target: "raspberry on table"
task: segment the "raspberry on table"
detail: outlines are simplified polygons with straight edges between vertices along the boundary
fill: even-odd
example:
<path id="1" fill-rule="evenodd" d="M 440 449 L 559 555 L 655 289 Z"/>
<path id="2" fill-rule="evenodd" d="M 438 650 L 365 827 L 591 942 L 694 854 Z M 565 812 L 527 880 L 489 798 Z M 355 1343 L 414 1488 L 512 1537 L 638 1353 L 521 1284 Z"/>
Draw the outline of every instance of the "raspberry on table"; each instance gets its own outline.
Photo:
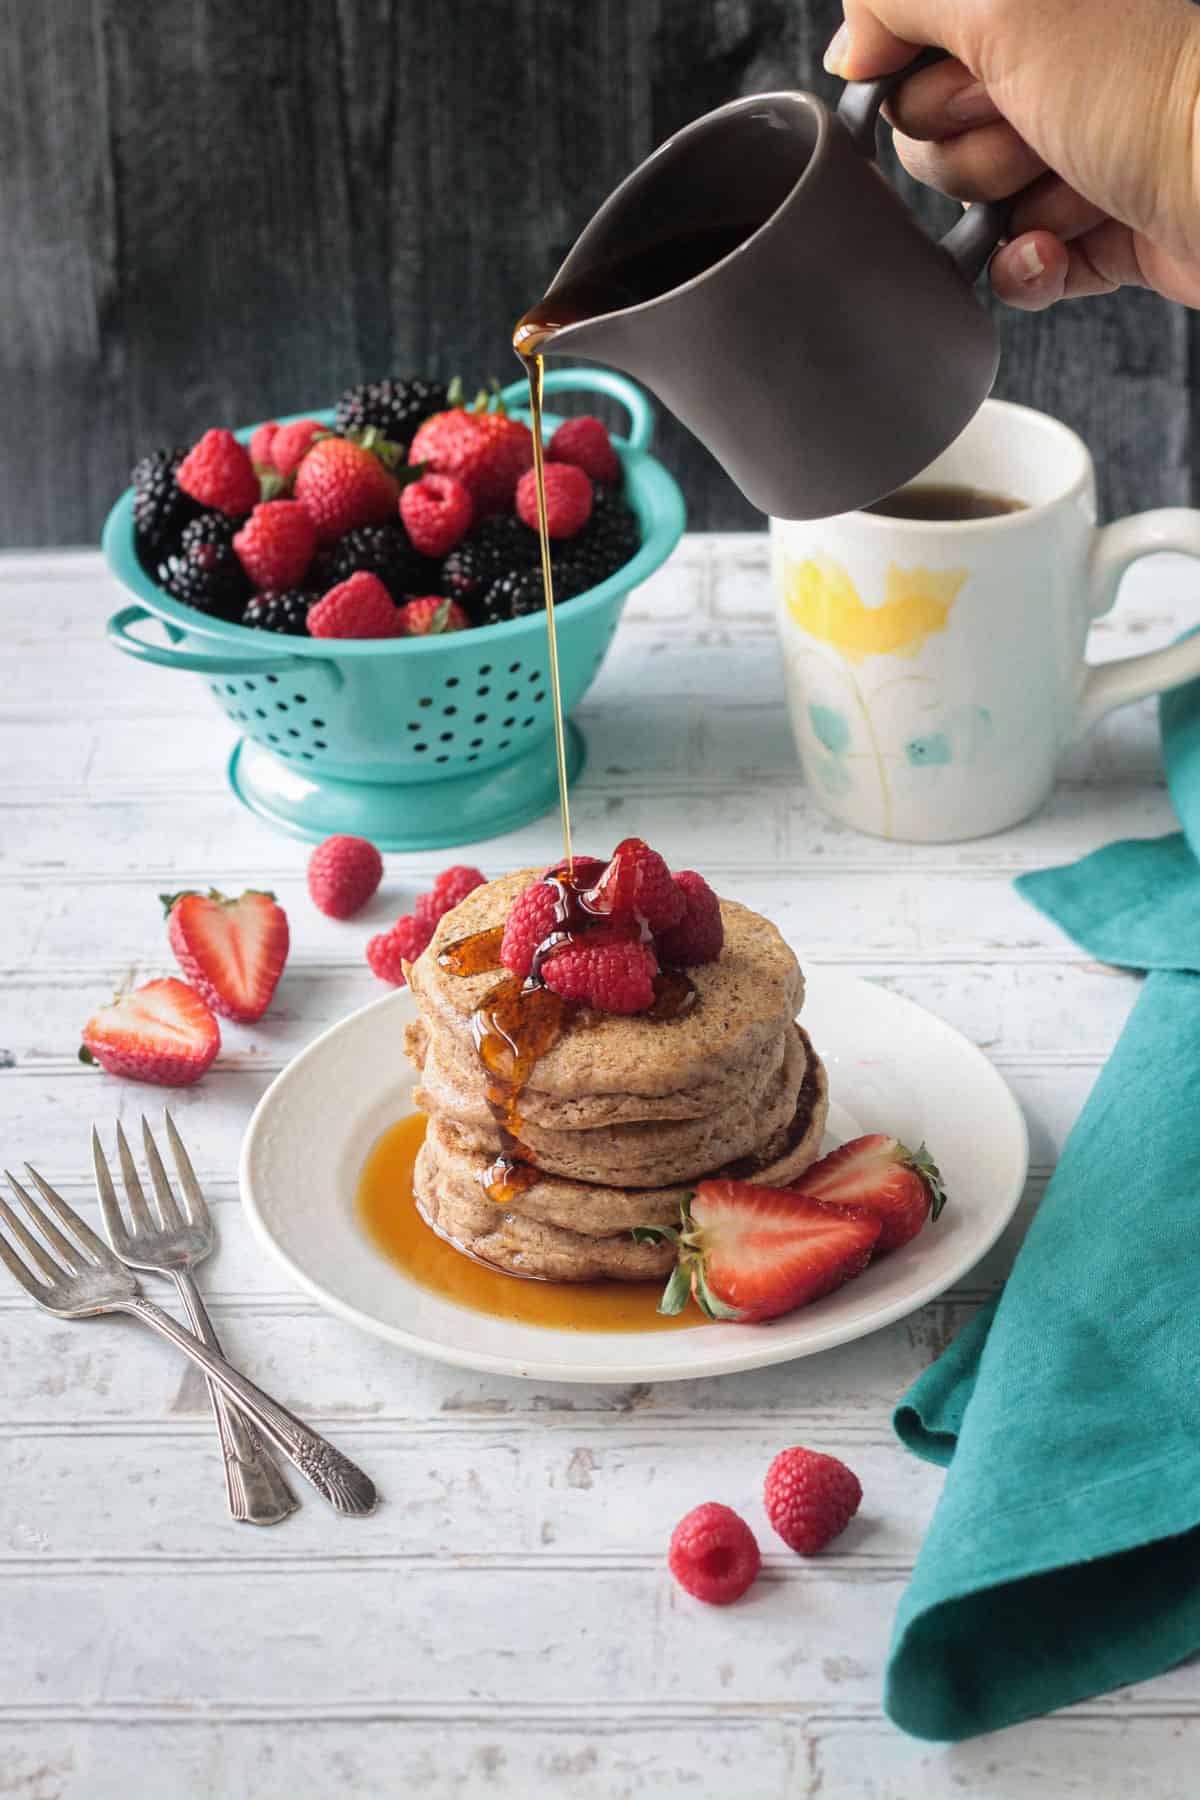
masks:
<path id="1" fill-rule="evenodd" d="M 685 906 L 684 896 L 677 886 L 664 859 L 641 839 L 629 838 L 618 845 L 607 868 L 595 886 L 591 904 L 598 910 L 617 916 L 637 913 L 654 933 L 667 931 L 682 918 Z"/>
<path id="2" fill-rule="evenodd" d="M 592 482 L 583 470 L 570 463 L 546 463 L 544 470 L 544 481 L 548 535 L 553 539 L 570 539 L 585 526 L 592 512 L 593 502 Z M 515 509 L 519 518 L 532 529 L 538 528 L 536 473 L 531 469 L 519 479 L 516 489 Z"/>
<path id="3" fill-rule="evenodd" d="M 261 499 L 261 484 L 249 452 L 229 430 L 213 428 L 207 431 L 186 455 L 179 467 L 176 478 L 181 488 L 204 506 L 236 518 L 248 515 Z"/>
<path id="4" fill-rule="evenodd" d="M 473 504 L 469 489 L 452 475 L 430 473 L 402 488 L 399 501 L 399 512 L 413 545 L 421 554 L 434 558 L 442 558 L 461 541 L 472 524 Z"/>
<path id="5" fill-rule="evenodd" d="M 256 505 L 249 518 L 233 538 L 233 546 L 249 578 L 257 589 L 284 590 L 300 585 L 313 558 L 316 544 L 315 529 L 305 508 L 296 500 L 276 499 Z"/>
<path id="6" fill-rule="evenodd" d="M 307 886 L 314 904 L 327 916 L 338 919 L 347 919 L 359 911 L 376 892 L 383 874 L 383 860 L 377 847 L 365 838 L 339 833 L 327 839 L 312 852 L 307 869 Z"/>
<path id="7" fill-rule="evenodd" d="M 654 981 L 659 965 L 652 947 L 612 931 L 594 930 L 551 954 L 542 965 L 541 974 L 546 986 L 564 998 L 611 1013 L 630 1014 L 646 1011 L 654 1002 Z"/>
<path id="8" fill-rule="evenodd" d="M 312 419 L 300 419 L 277 427 L 271 444 L 271 460 L 275 470 L 280 476 L 287 478 L 293 474 L 311 447 L 314 439 L 329 428 Z"/>
<path id="9" fill-rule="evenodd" d="M 374 575 L 359 573 L 330 590 L 310 610 L 307 621 L 309 635 L 321 638 L 393 638 L 404 634 L 400 613 L 383 583 Z"/>
<path id="10" fill-rule="evenodd" d="M 245 626 L 287 635 L 307 635 L 307 615 L 319 597 L 314 590 L 292 589 L 281 592 L 265 591 L 255 595 L 247 602 L 240 621 Z"/>
<path id="11" fill-rule="evenodd" d="M 594 416 L 584 415 L 564 421 L 552 435 L 547 448 L 548 461 L 573 464 L 581 469 L 592 479 L 614 487 L 620 484 L 622 473 L 620 460 L 602 421 Z"/>
<path id="12" fill-rule="evenodd" d="M 556 889 L 540 880 L 525 889 L 515 899 L 506 918 L 500 949 L 500 962 L 514 974 L 524 979 L 530 974 L 535 950 L 554 932 L 558 900 Z"/>
<path id="13" fill-rule="evenodd" d="M 690 1595 L 708 1604 L 721 1605 L 732 1603 L 748 1590 L 760 1572 L 761 1560 L 758 1545 L 748 1524 L 728 1506 L 711 1501 L 694 1508 L 674 1527 L 667 1556 L 672 1575 Z"/>
<path id="14" fill-rule="evenodd" d="M 416 960 L 428 946 L 433 931 L 412 915 L 402 915 L 389 930 L 370 939 L 366 948 L 366 959 L 373 973 L 381 979 L 397 987 L 406 985 L 407 979 L 402 966 L 405 961 L 410 963 Z"/>
<path id="15" fill-rule="evenodd" d="M 862 1499 L 861 1484 L 852 1471 L 838 1457 L 794 1446 L 779 1453 L 771 1463 L 764 1482 L 764 1506 L 772 1526 L 787 1545 L 802 1555 L 814 1555 L 841 1533 L 857 1511 Z"/>
<path id="16" fill-rule="evenodd" d="M 471 620 L 456 600 L 438 595 L 416 596 L 403 603 L 399 609 L 403 634 L 411 636 L 438 636 L 471 628 Z"/>
<path id="17" fill-rule="evenodd" d="M 660 957 L 664 962 L 685 968 L 718 960 L 723 947 L 724 931 L 719 899 L 702 876 L 692 870 L 674 873 L 673 879 L 676 887 L 684 895 L 684 912 L 675 925 L 657 935 L 656 942 Z"/>

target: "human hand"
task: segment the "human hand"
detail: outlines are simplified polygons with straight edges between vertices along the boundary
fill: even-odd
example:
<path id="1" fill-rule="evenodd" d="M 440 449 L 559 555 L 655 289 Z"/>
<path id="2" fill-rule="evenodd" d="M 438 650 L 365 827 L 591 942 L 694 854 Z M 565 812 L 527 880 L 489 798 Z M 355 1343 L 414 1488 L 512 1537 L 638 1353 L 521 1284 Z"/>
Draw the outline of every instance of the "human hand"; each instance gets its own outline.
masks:
<path id="1" fill-rule="evenodd" d="M 945 47 L 952 57 L 914 75 L 893 95 L 887 109 L 901 162 L 918 179 L 961 200 L 998 199 L 1019 192 L 1007 243 L 994 256 L 989 273 L 997 295 L 1015 306 L 1039 310 L 1057 301 L 1137 285 L 1200 308 L 1200 8 L 1183 0 L 845 0 L 846 22 L 828 47 L 826 68 L 848 80 L 868 79 L 901 68 L 922 44 Z"/>

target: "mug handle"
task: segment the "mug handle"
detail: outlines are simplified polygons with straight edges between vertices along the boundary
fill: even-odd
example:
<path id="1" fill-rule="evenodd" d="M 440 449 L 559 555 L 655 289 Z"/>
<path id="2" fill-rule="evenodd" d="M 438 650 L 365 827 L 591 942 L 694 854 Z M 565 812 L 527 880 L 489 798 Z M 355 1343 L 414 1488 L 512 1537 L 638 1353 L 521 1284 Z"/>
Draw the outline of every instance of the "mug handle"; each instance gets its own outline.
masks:
<path id="1" fill-rule="evenodd" d="M 1129 565 L 1144 555 L 1168 549 L 1200 558 L 1200 511 L 1188 508 L 1164 508 L 1133 515 L 1097 530 L 1090 555 L 1091 614 L 1096 618 L 1111 608 L 1120 579 Z M 1077 734 L 1083 736 L 1106 712 L 1132 701 L 1173 688 L 1200 675 L 1200 635 L 1188 637 L 1160 650 L 1124 657 L 1086 670 L 1079 703 Z"/>
<path id="2" fill-rule="evenodd" d="M 877 153 L 877 129 L 881 107 L 891 94 L 913 74 L 948 57 L 948 51 L 933 47 L 922 50 L 914 59 L 897 71 L 871 80 L 846 83 L 835 115 L 847 129 L 855 146 L 863 156 L 873 159 Z M 939 242 L 965 281 L 971 284 L 979 277 L 1008 228 L 1015 196 L 998 201 L 972 203 Z"/>

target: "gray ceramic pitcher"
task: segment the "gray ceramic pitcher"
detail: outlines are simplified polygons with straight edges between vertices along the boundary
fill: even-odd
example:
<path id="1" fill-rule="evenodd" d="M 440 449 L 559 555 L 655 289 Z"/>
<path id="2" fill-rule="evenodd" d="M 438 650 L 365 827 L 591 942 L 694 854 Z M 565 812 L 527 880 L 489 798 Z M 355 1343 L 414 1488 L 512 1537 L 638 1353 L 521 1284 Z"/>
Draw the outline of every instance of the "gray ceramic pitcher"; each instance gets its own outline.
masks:
<path id="1" fill-rule="evenodd" d="M 915 476 L 957 436 L 990 391 L 1000 355 L 995 328 L 971 289 L 1008 223 L 1009 204 L 971 206 L 939 243 L 930 239 L 878 169 L 876 123 L 884 99 L 915 69 L 945 54 L 929 50 L 902 71 L 874 82 L 846 85 L 836 112 L 809 92 L 779 92 L 747 97 L 715 109 L 670 137 L 606 199 L 561 265 L 537 313 L 553 320 L 555 295 L 656 241 L 754 221 L 750 236 L 700 274 L 652 298 L 557 327 L 542 343 L 544 353 L 611 363 L 641 379 L 706 444 L 751 501 L 769 515 L 797 519 L 821 517 L 865 506 Z"/>

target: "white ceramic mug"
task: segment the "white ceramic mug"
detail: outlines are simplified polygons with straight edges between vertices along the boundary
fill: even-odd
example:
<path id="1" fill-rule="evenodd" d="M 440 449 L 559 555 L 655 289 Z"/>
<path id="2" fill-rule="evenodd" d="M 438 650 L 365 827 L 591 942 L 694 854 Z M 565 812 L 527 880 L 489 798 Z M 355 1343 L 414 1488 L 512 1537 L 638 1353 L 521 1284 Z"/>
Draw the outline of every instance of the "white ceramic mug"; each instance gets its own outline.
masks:
<path id="1" fill-rule="evenodd" d="M 859 830 L 887 838 L 923 842 L 953 841 L 998 831 L 1028 816 L 1049 796 L 1061 751 L 1109 709 L 1200 675 L 1200 635 L 1158 651 L 1090 668 L 1083 659 L 1090 622 L 1111 607 L 1122 572 L 1138 557 L 1167 548 L 1200 556 L 1200 511 L 1161 508 L 1097 528 L 1093 462 L 1083 441 L 1060 421 L 1025 407 L 989 399 L 959 437 L 917 480 L 1005 494 L 1025 503 L 1023 509 L 980 519 L 922 520 L 855 511 L 819 521 L 771 520 L 772 578 L 793 730 L 813 794 L 830 813 Z"/>

